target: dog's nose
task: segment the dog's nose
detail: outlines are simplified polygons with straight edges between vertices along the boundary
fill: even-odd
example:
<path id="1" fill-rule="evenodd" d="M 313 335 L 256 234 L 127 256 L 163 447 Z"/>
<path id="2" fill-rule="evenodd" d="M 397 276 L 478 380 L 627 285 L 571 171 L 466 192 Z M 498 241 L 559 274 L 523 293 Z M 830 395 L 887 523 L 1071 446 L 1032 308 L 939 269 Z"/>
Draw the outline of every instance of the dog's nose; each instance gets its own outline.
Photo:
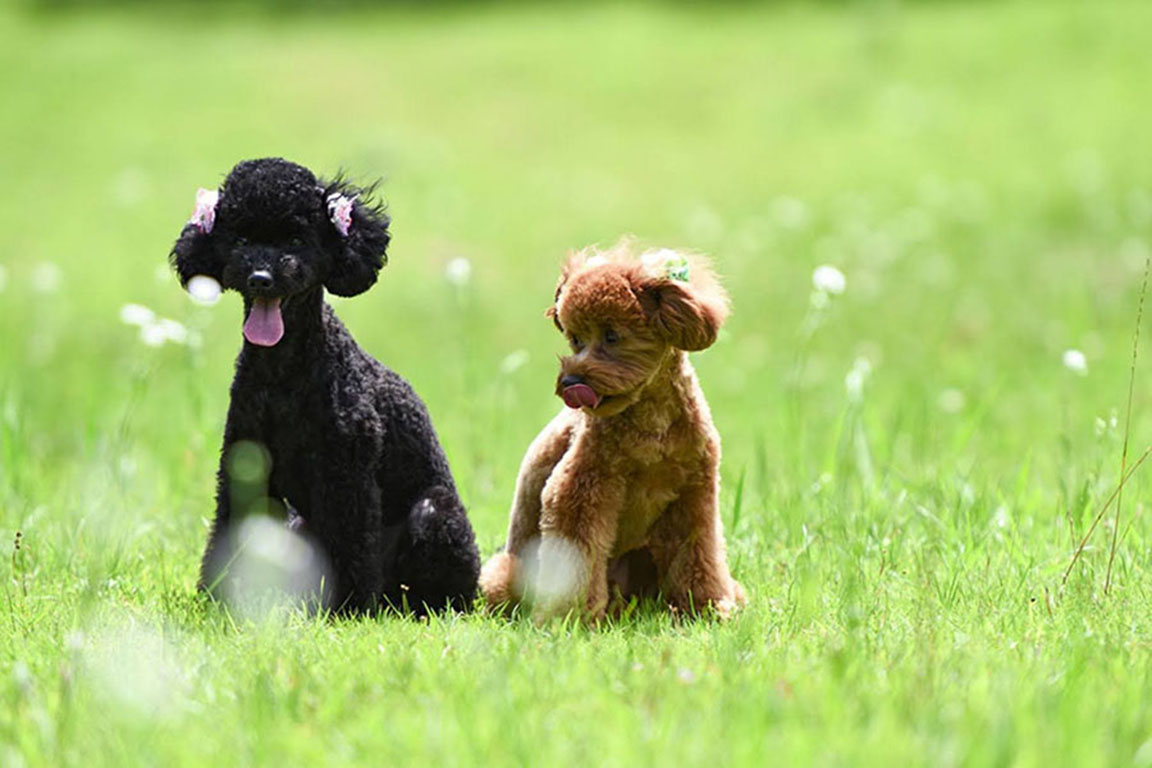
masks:
<path id="1" fill-rule="evenodd" d="M 255 270 L 250 275 L 247 281 L 248 287 L 252 289 L 269 289 L 273 286 L 274 282 L 272 275 L 268 270 Z"/>
<path id="2" fill-rule="evenodd" d="M 582 377 L 575 375 L 566 375 L 560 380 L 561 387 L 565 388 L 584 383 L 584 379 Z"/>

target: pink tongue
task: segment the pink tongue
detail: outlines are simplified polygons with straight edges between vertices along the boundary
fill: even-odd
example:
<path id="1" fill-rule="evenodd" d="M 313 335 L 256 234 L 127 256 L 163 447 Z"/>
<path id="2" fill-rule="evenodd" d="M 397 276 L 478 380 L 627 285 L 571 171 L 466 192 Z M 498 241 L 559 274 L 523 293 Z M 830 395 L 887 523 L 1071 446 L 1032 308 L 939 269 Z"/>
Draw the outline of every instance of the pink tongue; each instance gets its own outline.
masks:
<path id="1" fill-rule="evenodd" d="M 565 388 L 562 393 L 563 398 L 566 405 L 571 408 L 577 409 L 583 407 L 595 408 L 599 402 L 600 398 L 591 387 L 585 384 L 577 384 Z"/>
<path id="2" fill-rule="evenodd" d="M 278 343 L 284 335 L 284 327 L 280 309 L 280 298 L 270 299 L 255 298 L 248 317 L 243 328 L 244 337 L 252 344 L 269 347 Z"/>

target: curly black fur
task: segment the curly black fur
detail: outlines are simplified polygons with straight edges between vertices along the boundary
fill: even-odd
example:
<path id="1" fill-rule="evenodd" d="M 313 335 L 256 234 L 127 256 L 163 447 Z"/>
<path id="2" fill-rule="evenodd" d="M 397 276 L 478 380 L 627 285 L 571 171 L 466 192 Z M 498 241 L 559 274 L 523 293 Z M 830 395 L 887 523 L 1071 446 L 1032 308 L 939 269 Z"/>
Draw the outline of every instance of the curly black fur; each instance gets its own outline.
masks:
<path id="1" fill-rule="evenodd" d="M 237 361 L 217 481 L 217 512 L 202 563 L 200 587 L 210 589 L 227 577 L 229 527 L 247 511 L 235 508 L 225 460 L 237 440 L 264 444 L 271 458 L 267 496 L 286 502 L 294 512 L 293 529 L 305 528 L 330 558 L 335 583 L 325 586 L 325 602 L 342 609 L 367 610 L 390 604 L 420 613 L 449 606 L 467 610 L 474 598 L 480 563 L 473 533 L 424 404 L 405 381 L 362 350 L 323 299 L 324 289 L 341 296 L 354 296 L 372 287 L 385 260 L 389 220 L 382 208 L 368 202 L 372 189 L 357 188 L 341 179 L 325 183 L 299 165 L 277 158 L 240 162 L 224 180 L 210 233 L 191 222 L 185 226 L 169 257 L 183 285 L 196 275 L 208 276 L 243 295 L 246 320 L 254 308 L 279 307 L 284 331 L 278 341 L 246 339 Z M 354 200 L 351 225 L 346 237 L 331 222 L 326 200 L 334 192 Z"/>

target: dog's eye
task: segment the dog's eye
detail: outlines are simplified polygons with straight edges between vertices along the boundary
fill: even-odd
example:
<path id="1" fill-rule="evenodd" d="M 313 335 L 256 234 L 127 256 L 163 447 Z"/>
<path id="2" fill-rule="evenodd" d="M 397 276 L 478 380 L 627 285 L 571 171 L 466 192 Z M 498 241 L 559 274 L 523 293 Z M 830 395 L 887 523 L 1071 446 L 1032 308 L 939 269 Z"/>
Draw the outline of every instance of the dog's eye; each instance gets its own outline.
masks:
<path id="1" fill-rule="evenodd" d="M 299 248 L 303 247 L 304 243 L 303 239 L 297 235 L 290 240 L 289 245 L 294 248 Z"/>
<path id="2" fill-rule="evenodd" d="M 238 246 L 244 246 L 248 244 L 248 239 L 245 237 L 238 237 L 236 241 Z"/>
<path id="3" fill-rule="evenodd" d="M 604 334 L 604 342 L 608 345 L 615 345 L 620 341 L 618 333 L 609 327 Z"/>
<path id="4" fill-rule="evenodd" d="M 583 343 L 579 337 L 575 335 L 569 335 L 569 342 L 572 348 L 577 351 L 584 347 Z"/>

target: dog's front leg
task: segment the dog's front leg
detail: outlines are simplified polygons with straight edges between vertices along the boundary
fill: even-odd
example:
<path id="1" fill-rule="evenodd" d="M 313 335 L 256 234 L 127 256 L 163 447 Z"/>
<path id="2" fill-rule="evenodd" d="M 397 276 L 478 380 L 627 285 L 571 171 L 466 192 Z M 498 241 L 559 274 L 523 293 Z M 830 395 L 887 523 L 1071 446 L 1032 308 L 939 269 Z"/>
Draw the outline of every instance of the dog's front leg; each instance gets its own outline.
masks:
<path id="1" fill-rule="evenodd" d="M 526 545 L 539 541 L 543 491 L 548 480 L 570 444 L 572 429 L 572 420 L 568 413 L 562 411 L 537 437 L 530 446 L 520 466 L 510 517 L 509 529 L 503 551 L 496 553 L 484 566 L 479 580 L 480 587 L 490 607 L 498 610 L 517 604 L 521 597 L 522 559 Z"/>
<path id="2" fill-rule="evenodd" d="M 617 523 L 625 492 L 623 479 L 607 476 L 566 456 L 547 483 L 542 496 L 543 503 L 534 614 L 537 619 L 563 614 L 581 604 L 587 618 L 597 620 L 603 617 L 608 599 L 607 575 L 608 561 L 617 533 Z"/>
<path id="3" fill-rule="evenodd" d="M 388 533 L 382 523 L 381 494 L 376 486 L 345 485 L 335 478 L 327 478 L 316 484 L 320 490 L 313 493 L 314 514 L 310 514 L 308 520 L 309 532 L 319 544 L 329 561 L 333 583 L 325 585 L 323 601 L 338 613 L 352 613 L 375 610 L 380 607 L 384 591 L 384 565 L 381 554 L 386 549 Z"/>
<path id="4" fill-rule="evenodd" d="M 213 593 L 226 572 L 230 556 L 227 550 L 227 542 L 232 514 L 231 507 L 231 495 L 228 483 L 227 461 L 228 445 L 226 440 L 217 474 L 216 507 L 205 550 L 202 557 L 198 589 Z"/>
<path id="5" fill-rule="evenodd" d="M 743 589 L 730 575 L 722 526 L 718 510 L 718 479 L 715 472 L 709 472 L 703 482 L 689 486 L 667 509 L 654 534 L 661 542 L 665 562 L 656 563 L 663 576 L 662 590 L 665 596 L 677 609 L 688 612 L 700 612 L 710 608 L 721 618 L 728 618 L 745 600 Z"/>

